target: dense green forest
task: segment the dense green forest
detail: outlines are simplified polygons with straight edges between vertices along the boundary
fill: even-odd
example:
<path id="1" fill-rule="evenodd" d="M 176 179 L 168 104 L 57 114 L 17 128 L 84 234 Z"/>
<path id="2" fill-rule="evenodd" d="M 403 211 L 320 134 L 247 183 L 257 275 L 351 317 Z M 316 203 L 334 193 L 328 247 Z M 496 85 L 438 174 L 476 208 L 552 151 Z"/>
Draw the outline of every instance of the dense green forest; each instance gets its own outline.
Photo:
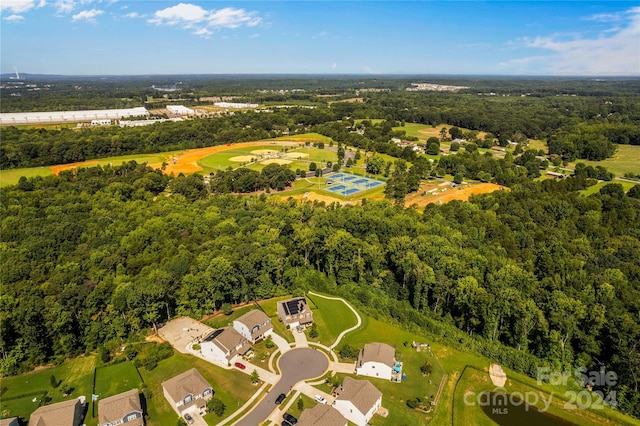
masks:
<path id="1" fill-rule="evenodd" d="M 428 206 L 423 214 L 379 201 L 346 207 L 278 200 L 267 196 L 211 195 L 200 177 L 170 177 L 133 162 L 117 167 L 93 167 L 44 178 L 25 179 L 0 193 L 1 225 L 0 375 L 13 374 L 101 347 L 114 348 L 131 335 L 179 314 L 198 318 L 229 303 L 260 299 L 313 287 L 340 294 L 379 317 L 426 329 L 448 344 L 474 350 L 519 371 L 534 375 L 537 366 L 547 365 L 564 370 L 584 366 L 596 369 L 601 363 L 618 374 L 617 399 L 621 410 L 640 417 L 640 321 L 640 185 L 625 194 L 620 185 L 610 184 L 589 198 L 574 191 L 585 187 L 587 176 L 537 183 L 526 181 L 507 190 L 473 198 L 471 202 Z"/>

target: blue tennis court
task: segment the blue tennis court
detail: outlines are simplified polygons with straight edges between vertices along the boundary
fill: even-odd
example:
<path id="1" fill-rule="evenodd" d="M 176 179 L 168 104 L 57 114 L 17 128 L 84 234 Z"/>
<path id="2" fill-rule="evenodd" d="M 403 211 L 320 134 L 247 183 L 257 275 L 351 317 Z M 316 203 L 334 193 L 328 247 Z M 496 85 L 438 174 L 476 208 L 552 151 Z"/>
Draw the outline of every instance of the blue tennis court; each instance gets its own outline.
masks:
<path id="1" fill-rule="evenodd" d="M 331 192 L 345 196 L 352 195 L 384 184 L 384 182 L 373 179 L 341 172 L 339 173 L 328 176 L 326 189 Z M 329 186 L 333 184 L 335 186 Z"/>

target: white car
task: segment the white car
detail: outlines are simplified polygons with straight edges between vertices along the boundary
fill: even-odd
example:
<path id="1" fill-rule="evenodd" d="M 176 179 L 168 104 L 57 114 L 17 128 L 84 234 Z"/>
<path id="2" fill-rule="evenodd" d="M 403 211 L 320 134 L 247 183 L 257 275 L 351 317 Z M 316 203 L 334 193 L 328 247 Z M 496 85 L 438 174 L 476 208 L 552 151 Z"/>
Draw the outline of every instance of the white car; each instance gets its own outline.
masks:
<path id="1" fill-rule="evenodd" d="M 322 404 L 326 404 L 327 402 L 325 398 L 319 395 L 315 395 L 314 398 L 317 401 Z"/>

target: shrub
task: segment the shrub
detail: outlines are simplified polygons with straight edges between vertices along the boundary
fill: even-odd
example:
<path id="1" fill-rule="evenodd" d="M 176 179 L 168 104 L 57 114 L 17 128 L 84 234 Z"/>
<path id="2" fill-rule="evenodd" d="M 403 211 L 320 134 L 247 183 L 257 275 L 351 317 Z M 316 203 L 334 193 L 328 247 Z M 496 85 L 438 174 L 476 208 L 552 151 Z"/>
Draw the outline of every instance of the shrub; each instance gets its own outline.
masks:
<path id="1" fill-rule="evenodd" d="M 206 406 L 207 408 L 207 412 L 212 412 L 217 415 L 215 416 L 222 417 L 226 409 L 226 405 L 218 398 L 214 396 L 208 401 Z"/>
<path id="2" fill-rule="evenodd" d="M 275 344 L 270 334 L 265 340 L 265 347 L 268 349 L 274 348 Z"/>
<path id="3" fill-rule="evenodd" d="M 359 352 L 358 348 L 353 347 L 348 344 L 344 344 L 339 351 L 339 353 L 341 358 L 355 358 L 357 357 Z"/>

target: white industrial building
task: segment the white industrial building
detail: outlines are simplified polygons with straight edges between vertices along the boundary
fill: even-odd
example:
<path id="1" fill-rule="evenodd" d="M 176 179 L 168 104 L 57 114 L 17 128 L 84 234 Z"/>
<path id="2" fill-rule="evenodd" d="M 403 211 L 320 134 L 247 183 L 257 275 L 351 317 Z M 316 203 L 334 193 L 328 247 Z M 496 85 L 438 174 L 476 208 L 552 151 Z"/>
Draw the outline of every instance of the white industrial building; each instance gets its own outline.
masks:
<path id="1" fill-rule="evenodd" d="M 177 115 L 194 115 L 197 113 L 192 109 L 188 108 L 182 105 L 167 105 L 166 108 L 168 110 L 170 114 Z"/>
<path id="2" fill-rule="evenodd" d="M 142 116 L 148 116 L 149 112 L 143 107 L 135 107 L 137 108 L 101 110 L 69 111 L 25 112 L 27 113 L 0 113 L 0 125 L 42 124 L 49 123 L 66 123 L 89 122 L 96 120 L 117 120 L 124 118 Z"/>
<path id="3" fill-rule="evenodd" d="M 214 102 L 214 106 L 222 108 L 238 109 L 247 108 L 256 108 L 260 105 L 256 104 L 244 103 L 222 102 Z"/>

